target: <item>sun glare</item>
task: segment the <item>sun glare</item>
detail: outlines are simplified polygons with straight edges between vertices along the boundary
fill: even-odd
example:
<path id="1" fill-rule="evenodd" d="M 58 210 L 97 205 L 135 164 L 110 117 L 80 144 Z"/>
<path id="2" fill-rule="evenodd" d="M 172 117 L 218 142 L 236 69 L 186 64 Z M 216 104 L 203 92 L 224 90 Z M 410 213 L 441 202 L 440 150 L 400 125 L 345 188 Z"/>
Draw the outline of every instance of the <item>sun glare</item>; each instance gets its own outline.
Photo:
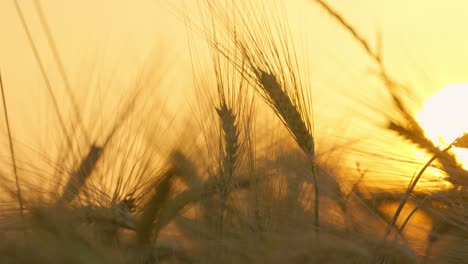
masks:
<path id="1" fill-rule="evenodd" d="M 427 99 L 422 108 L 417 114 L 417 119 L 425 131 L 427 137 L 428 137 L 439 146 L 445 147 L 462 134 L 468 131 L 468 83 L 461 83 L 457 84 L 451 84 L 444 87 L 438 92 Z M 458 161 L 466 168 L 468 168 L 468 149 L 453 148 L 453 152 L 456 153 Z"/>

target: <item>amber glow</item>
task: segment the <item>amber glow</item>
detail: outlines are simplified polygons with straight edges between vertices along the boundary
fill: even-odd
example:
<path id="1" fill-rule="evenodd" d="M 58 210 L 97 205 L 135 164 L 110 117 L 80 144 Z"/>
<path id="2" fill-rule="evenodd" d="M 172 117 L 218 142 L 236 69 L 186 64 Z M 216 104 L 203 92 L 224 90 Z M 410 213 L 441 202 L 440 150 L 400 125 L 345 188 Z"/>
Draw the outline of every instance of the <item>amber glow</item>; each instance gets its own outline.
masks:
<path id="1" fill-rule="evenodd" d="M 417 115 L 417 118 L 424 130 L 427 136 L 440 147 L 445 147 L 462 134 L 468 131 L 468 83 L 449 84 L 426 100 L 422 108 Z M 466 168 L 468 168 L 468 150 L 459 148 L 453 148 L 453 152 L 455 153 L 459 162 Z"/>

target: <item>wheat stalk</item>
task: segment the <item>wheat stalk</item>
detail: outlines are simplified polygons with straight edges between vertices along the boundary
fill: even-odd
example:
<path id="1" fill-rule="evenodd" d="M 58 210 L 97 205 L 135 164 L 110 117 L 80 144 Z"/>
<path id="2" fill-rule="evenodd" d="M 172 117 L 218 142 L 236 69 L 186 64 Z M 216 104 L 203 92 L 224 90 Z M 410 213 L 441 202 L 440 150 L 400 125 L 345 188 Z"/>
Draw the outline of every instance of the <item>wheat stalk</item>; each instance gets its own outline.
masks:
<path id="1" fill-rule="evenodd" d="M 227 180 L 233 177 L 234 172 L 238 154 L 239 146 L 239 132 L 236 123 L 236 117 L 234 114 L 232 109 L 227 107 L 224 103 L 220 108 L 215 108 L 220 118 L 224 134 L 224 139 L 225 145 L 223 166 L 222 173 Z"/>
<path id="2" fill-rule="evenodd" d="M 224 135 L 224 139 L 225 147 L 222 167 L 221 172 L 221 177 L 224 184 L 220 188 L 220 194 L 221 206 L 219 214 L 219 231 L 221 237 L 222 235 L 224 223 L 224 212 L 228 198 L 228 194 L 233 177 L 238 154 L 239 144 L 238 140 L 239 134 L 237 127 L 235 123 L 236 117 L 233 112 L 232 109 L 228 108 L 226 104 L 222 104 L 219 108 L 215 108 L 220 118 Z"/>
<path id="3" fill-rule="evenodd" d="M 93 144 L 90 148 L 88 153 L 83 159 L 77 170 L 73 173 L 71 175 L 58 202 L 61 205 L 65 205 L 69 203 L 74 199 L 85 184 L 86 181 L 90 176 L 103 152 L 103 148 Z"/>
<path id="4" fill-rule="evenodd" d="M 250 133 L 249 129 L 252 118 L 252 109 L 251 92 L 245 89 L 245 85 L 246 81 L 243 75 L 244 69 L 239 71 L 230 61 L 223 56 L 219 49 L 220 46 L 229 45 L 233 50 L 232 56 L 242 61 L 239 51 L 234 44 L 221 37 L 219 39 L 218 30 L 215 25 L 215 21 L 212 19 L 204 26 L 206 30 L 204 34 L 210 44 L 209 49 L 213 67 L 214 81 L 216 82 L 217 102 L 210 101 L 209 103 L 215 105 L 215 110 L 218 118 L 215 122 L 220 124 L 220 138 L 216 141 L 205 135 L 208 148 L 219 148 L 219 154 L 216 158 L 219 165 L 212 174 L 220 178 L 221 183 L 218 187 L 219 201 L 219 208 L 217 208 L 216 226 L 220 237 L 222 237 L 224 222 L 224 214 L 235 174 L 241 166 L 245 158 L 250 159 L 245 153 L 253 146 L 244 142 L 250 142 Z M 200 82 L 202 83 L 201 87 L 196 87 L 203 93 L 201 97 L 210 97 L 208 88 L 212 88 L 208 84 L 207 80 L 203 79 Z M 208 127 L 204 133 L 210 132 Z"/>
<path id="5" fill-rule="evenodd" d="M 315 143 L 310 129 L 297 107 L 280 84 L 275 76 L 260 69 L 256 69 L 256 75 L 265 95 L 266 100 L 270 104 L 277 115 L 283 122 L 295 140 L 312 164 L 312 179 L 314 187 L 315 197 L 315 204 L 314 208 L 315 212 L 315 225 L 318 229 L 320 225 L 319 220 L 319 193 L 318 180 L 315 165 Z"/>
<path id="6" fill-rule="evenodd" d="M 141 218 L 138 223 L 137 230 L 137 234 L 139 243 L 143 246 L 147 246 L 152 240 L 155 228 L 154 222 L 159 218 L 160 213 L 162 210 L 171 193 L 172 188 L 173 184 L 173 180 L 176 175 L 176 170 L 171 166 L 162 176 L 160 182 L 158 182 L 153 191 L 154 192 L 144 206 Z"/>
<path id="7" fill-rule="evenodd" d="M 268 73 L 258 68 L 257 72 L 257 76 L 260 84 L 267 97 L 268 101 L 274 110 L 284 123 L 286 127 L 290 132 L 300 147 L 302 149 L 309 159 L 314 160 L 314 152 L 315 148 L 314 139 L 311 133 L 296 106 L 292 103 L 291 99 L 282 87 L 275 76 L 271 73 Z"/>
<path id="8" fill-rule="evenodd" d="M 242 1 L 240 5 L 234 4 L 224 6 L 209 2 L 209 7 L 212 16 L 219 19 L 220 24 L 224 25 L 226 34 L 233 41 L 234 49 L 227 45 L 222 45 L 217 42 L 212 44 L 224 56 L 231 62 L 247 81 L 251 83 L 283 123 L 312 164 L 312 175 L 315 191 L 315 227 L 319 228 L 319 191 L 317 175 L 315 169 L 315 144 L 312 129 L 312 123 L 310 117 L 310 103 L 308 93 L 301 79 L 299 65 L 296 52 L 291 46 L 292 40 L 284 21 L 277 21 L 281 18 L 279 6 L 262 6 Z M 262 12 L 266 10 L 271 12 Z"/>
<path id="9" fill-rule="evenodd" d="M 165 206 L 161 212 L 157 222 L 156 221 L 155 234 L 156 234 L 166 225 L 184 208 L 191 203 L 195 203 L 203 199 L 219 193 L 219 189 L 224 184 L 220 178 L 221 177 L 212 177 L 200 186 L 195 186 L 179 194 L 172 199 L 168 202 L 167 206 Z M 251 182 L 247 179 L 241 178 L 239 179 L 233 179 L 231 183 L 231 190 L 248 187 Z"/>
<path id="10" fill-rule="evenodd" d="M 419 180 L 422 176 L 425 171 L 435 159 L 437 159 L 439 155 L 445 153 L 449 150 L 454 146 L 468 148 L 468 144 L 466 144 L 468 136 L 468 134 L 464 134 L 456 139 L 445 148 L 438 153 L 432 156 L 430 160 L 425 164 L 418 174 L 410 184 L 407 190 L 403 196 L 400 203 L 391 220 L 387 227 L 385 238 L 389 235 L 395 224 L 404 206 L 408 200 L 410 195 L 413 191 L 417 184 Z"/>

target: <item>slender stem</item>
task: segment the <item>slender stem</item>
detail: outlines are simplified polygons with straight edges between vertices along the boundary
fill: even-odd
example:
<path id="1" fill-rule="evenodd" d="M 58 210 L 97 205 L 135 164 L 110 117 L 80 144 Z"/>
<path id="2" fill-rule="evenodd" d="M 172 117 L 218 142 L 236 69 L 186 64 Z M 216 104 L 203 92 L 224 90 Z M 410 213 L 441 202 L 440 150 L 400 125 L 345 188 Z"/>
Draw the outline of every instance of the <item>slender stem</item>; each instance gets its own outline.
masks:
<path id="1" fill-rule="evenodd" d="M 419 204 L 415 206 L 408 216 L 407 216 L 405 220 L 401 226 L 399 230 L 400 235 L 411 219 L 413 215 L 417 212 L 426 201 L 427 200 L 429 196 L 427 195 L 426 195 Z"/>
<path id="2" fill-rule="evenodd" d="M 23 217 L 23 213 L 24 207 L 19 180 L 16 162 L 12 140 L 11 132 L 8 115 L 6 102 L 6 98 L 1 74 L 1 70 L 0 73 L 0 87 L 2 95 L 2 99 L 4 112 L 6 125 L 8 133 L 9 145 L 11 157 L 13 165 L 13 170 L 14 172 L 17 191 L 17 197 L 19 205 L 20 212 L 20 216 Z"/>
<path id="3" fill-rule="evenodd" d="M 315 217 L 315 222 L 316 232 L 318 233 L 320 225 L 319 219 L 319 201 L 320 197 L 319 192 L 318 179 L 316 170 L 315 161 L 312 166 L 313 171 L 312 172 L 314 188 L 315 196 L 315 209 L 314 207 L 315 213 L 314 211 Z"/>
<path id="4" fill-rule="evenodd" d="M 416 213 L 419 208 L 417 205 L 416 207 L 414 207 L 412 211 L 410 213 L 406 218 L 402 225 L 401 224 L 401 228 L 399 230 L 400 235 L 411 219 L 414 214 Z"/>
<path id="5" fill-rule="evenodd" d="M 433 156 L 424 166 L 410 185 L 402 198 L 402 199 L 392 219 L 388 225 L 385 236 L 385 238 L 387 238 L 394 226 L 404 206 L 408 200 L 410 195 L 416 186 L 416 185 L 421 177 L 425 171 L 435 159 L 437 159 L 439 155 L 446 152 L 451 148 L 453 143 L 438 153 L 434 155 Z"/>

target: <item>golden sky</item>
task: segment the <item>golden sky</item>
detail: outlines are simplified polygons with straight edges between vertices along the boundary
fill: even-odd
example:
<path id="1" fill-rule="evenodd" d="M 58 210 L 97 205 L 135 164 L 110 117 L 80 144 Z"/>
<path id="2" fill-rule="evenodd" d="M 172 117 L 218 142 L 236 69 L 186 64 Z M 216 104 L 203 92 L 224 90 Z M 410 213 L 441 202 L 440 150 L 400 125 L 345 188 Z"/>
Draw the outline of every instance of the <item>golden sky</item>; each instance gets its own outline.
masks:
<path id="1" fill-rule="evenodd" d="M 124 0 L 81 1 L 43 0 L 41 2 L 69 74 L 76 81 L 93 60 L 100 63 L 99 74 L 105 75 L 117 67 L 124 72 L 130 69 L 139 68 L 153 50 L 158 48 L 170 53 L 170 58 L 186 63 L 186 31 L 181 18 L 176 16 L 170 6 L 179 2 L 189 9 L 196 5 L 196 1 Z M 462 0 L 438 1 L 417 0 L 413 1 L 397 0 L 393 1 L 373 0 L 333 1 L 327 1 L 338 10 L 369 39 L 376 39 L 377 33 L 381 34 L 384 55 L 390 70 L 403 80 L 417 84 L 427 84 L 430 91 L 448 83 L 466 81 L 467 55 L 465 49 L 468 39 L 464 21 L 468 4 Z M 311 62 L 314 79 L 328 85 L 336 82 L 341 85 L 352 75 L 365 71 L 368 61 L 364 61 L 365 55 L 360 49 L 338 25 L 323 12 L 313 0 L 292 0 L 286 2 L 292 27 L 302 34 L 307 43 L 308 51 L 315 60 Z M 41 85 L 42 80 L 33 75 L 38 70 L 11 0 L 0 1 L 0 23 L 3 40 L 0 44 L 0 53 L 2 72 L 9 85 L 28 94 L 34 89 L 31 84 Z M 49 68 L 54 66 L 44 40 L 44 35 L 40 28 L 32 0 L 18 0 L 22 8 L 40 52 Z M 346 72 L 338 79 L 334 73 L 338 70 Z"/>
<path id="2" fill-rule="evenodd" d="M 139 73 L 151 66 L 163 68 L 168 82 L 172 84 L 170 99 L 180 101 L 189 100 L 187 88 L 192 76 L 187 40 L 188 29 L 184 24 L 181 14 L 174 7 L 190 14 L 197 14 L 197 1 L 125 0 L 41 0 L 41 4 L 63 60 L 73 88 L 79 99 L 85 100 L 91 96 L 100 96 L 104 101 L 103 105 L 110 105 L 130 87 Z M 380 34 L 385 63 L 391 74 L 401 81 L 411 84 L 421 99 L 428 96 L 447 84 L 468 81 L 468 51 L 468 32 L 465 25 L 468 2 L 463 0 L 432 1 L 422 0 L 358 0 L 348 1 L 328 0 L 329 4 L 334 7 L 374 44 Z M 332 137 L 339 137 L 343 126 L 353 126 L 353 118 L 348 117 L 350 113 L 360 112 L 359 103 L 353 99 L 377 100 L 386 93 L 368 71 L 373 68 L 371 62 L 361 48 L 349 35 L 312 0 L 290 0 L 285 2 L 292 30 L 303 41 L 302 45 L 310 57 L 310 79 L 313 87 L 316 130 Z M 52 116 L 46 89 L 12 0 L 0 0 L 0 7 L 0 66 L 8 99 L 12 121 L 12 126 L 19 136 L 30 135 L 30 131 L 47 131 Z M 32 0 L 18 0 L 53 84 L 53 88 L 64 106 L 67 98 L 42 30 Z M 35 140 L 19 137 L 23 142 L 46 139 L 45 133 L 38 132 Z M 327 124 L 341 122 L 339 128 L 333 128 Z M 334 111 L 319 111 L 330 108 Z"/>

